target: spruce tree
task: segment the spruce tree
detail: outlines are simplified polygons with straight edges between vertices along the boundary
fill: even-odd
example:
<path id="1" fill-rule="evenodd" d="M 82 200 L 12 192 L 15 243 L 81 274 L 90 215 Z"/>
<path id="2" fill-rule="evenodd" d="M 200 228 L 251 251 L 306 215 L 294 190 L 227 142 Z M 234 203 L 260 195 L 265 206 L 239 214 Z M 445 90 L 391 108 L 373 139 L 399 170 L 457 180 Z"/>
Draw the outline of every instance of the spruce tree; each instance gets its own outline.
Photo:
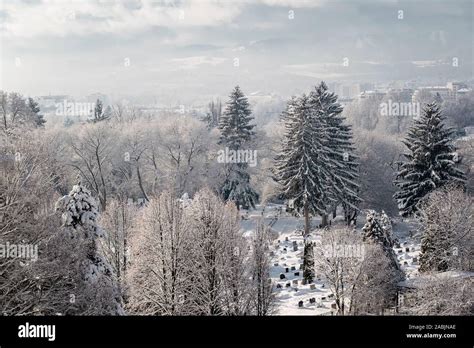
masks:
<path id="1" fill-rule="evenodd" d="M 393 249 L 393 240 L 390 233 L 388 231 L 387 220 L 379 216 L 376 211 L 372 210 L 367 211 L 366 224 L 362 227 L 363 235 L 363 240 L 366 242 L 375 244 L 380 246 L 391 262 L 392 268 L 396 270 L 400 270 L 400 267 Z M 391 230 L 391 223 L 390 228 Z"/>
<path id="2" fill-rule="evenodd" d="M 390 246 L 385 237 L 385 233 L 382 227 L 378 218 L 378 214 L 373 210 L 368 210 L 366 218 L 366 222 L 362 229 L 363 233 L 363 237 L 364 241 L 372 241 L 385 246 Z"/>
<path id="3" fill-rule="evenodd" d="M 89 120 L 90 122 L 95 123 L 108 120 L 110 117 L 111 110 L 108 106 L 104 111 L 103 103 L 98 99 L 97 99 L 94 110 L 94 113 L 93 118 Z"/>
<path id="4" fill-rule="evenodd" d="M 80 252 L 78 255 L 71 255 L 71 260 L 66 261 L 70 263 L 70 267 L 78 268 L 79 271 L 78 278 L 72 280 L 75 284 L 75 288 L 84 288 L 86 293 L 90 295 L 101 296 L 105 302 L 101 303 L 102 308 L 97 308 L 98 313 L 119 314 L 123 314 L 123 310 L 121 304 L 121 295 L 114 275 L 111 267 L 106 260 L 101 254 L 98 247 L 98 239 L 104 235 L 104 231 L 100 227 L 97 222 L 99 216 L 97 203 L 89 191 L 80 183 L 75 185 L 69 194 L 61 198 L 56 204 L 56 208 L 62 215 L 63 224 L 65 231 L 70 239 L 73 240 Z M 73 257 L 79 257 L 77 260 Z"/>
<path id="5" fill-rule="evenodd" d="M 33 117 L 33 121 L 35 126 L 38 127 L 43 127 L 46 122 L 44 119 L 44 116 L 40 114 L 40 109 L 39 104 L 35 100 L 30 97 L 29 99 L 28 97 L 28 104 L 29 110 Z"/>
<path id="6" fill-rule="evenodd" d="M 331 175 L 331 179 L 328 183 L 330 194 L 327 195 L 327 200 L 326 204 L 327 208 L 333 210 L 340 204 L 344 207 L 345 212 L 345 216 L 349 223 L 350 216 L 352 211 L 357 210 L 357 204 L 361 201 L 357 192 L 359 188 L 358 181 L 358 163 L 356 162 L 355 149 L 352 143 L 352 136 L 351 127 L 345 124 L 345 118 L 341 115 L 343 108 L 337 101 L 337 95 L 329 91 L 327 86 L 323 80 L 310 94 L 310 100 L 313 116 L 320 119 L 320 123 L 324 125 L 326 135 L 324 138 L 325 146 L 329 152 L 328 157 Z"/>
<path id="7" fill-rule="evenodd" d="M 454 156 L 455 148 L 452 143 L 452 130 L 444 126 L 442 114 L 437 104 L 433 102 L 426 105 L 421 116 L 414 120 L 414 124 L 410 129 L 404 142 L 409 152 L 404 154 L 405 160 L 399 163 L 400 168 L 395 181 L 398 190 L 393 197 L 397 200 L 401 216 L 409 216 L 416 212 L 419 201 L 429 193 L 438 188 L 442 187 L 451 182 L 463 183 L 465 179 L 463 172 L 456 168 L 456 162 Z"/>
<path id="8" fill-rule="evenodd" d="M 328 162 L 329 150 L 325 147 L 324 136 L 325 136 L 323 124 L 319 123 L 321 119 L 313 117 L 308 96 L 303 95 L 299 98 L 294 97 L 289 101 L 282 118 L 285 128 L 285 133 L 280 154 L 275 159 L 274 178 L 280 185 L 283 198 L 293 200 L 296 212 L 303 213 L 305 222 L 304 227 L 304 236 L 305 244 L 304 251 L 303 274 L 305 281 L 311 282 L 313 278 L 313 260 L 312 245 L 309 241 L 310 225 L 310 214 L 324 214 L 328 190 L 327 183 L 330 179 L 330 173 L 328 169 Z"/>
<path id="9" fill-rule="evenodd" d="M 253 119 L 247 97 L 244 95 L 239 86 L 236 86 L 230 95 L 226 108 L 219 121 L 219 128 L 221 133 L 219 143 L 233 151 L 244 150 L 244 146 L 249 144 L 254 134 L 253 128 L 256 126 L 250 123 Z M 238 163 L 226 163 L 225 179 L 220 189 L 223 199 L 233 201 L 237 206 L 245 209 L 254 208 L 259 196 L 257 192 L 250 186 L 250 176 L 248 172 L 248 163 L 242 162 Z"/>
<path id="10" fill-rule="evenodd" d="M 280 184 L 282 194 L 284 198 L 293 200 L 295 210 L 299 213 L 303 213 L 305 220 L 305 237 L 309 234 L 310 227 L 309 222 L 309 215 L 322 214 L 326 212 L 325 204 L 328 199 L 328 183 L 331 179 L 329 164 L 329 157 L 330 151 L 326 146 L 324 125 L 319 118 L 313 117 L 309 97 L 303 94 L 300 98 L 293 97 L 289 102 L 282 116 L 282 120 L 285 127 L 285 132 L 280 153 L 276 158 L 274 172 L 276 181 Z"/>

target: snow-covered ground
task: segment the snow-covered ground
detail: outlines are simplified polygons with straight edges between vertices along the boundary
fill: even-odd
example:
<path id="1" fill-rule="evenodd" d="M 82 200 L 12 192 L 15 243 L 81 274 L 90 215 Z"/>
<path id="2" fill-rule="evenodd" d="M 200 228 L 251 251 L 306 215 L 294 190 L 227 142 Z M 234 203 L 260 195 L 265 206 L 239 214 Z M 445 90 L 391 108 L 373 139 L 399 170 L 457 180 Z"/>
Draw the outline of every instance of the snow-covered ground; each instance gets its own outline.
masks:
<path id="1" fill-rule="evenodd" d="M 301 232 L 303 228 L 303 219 L 286 213 L 283 205 L 268 205 L 264 208 L 258 205 L 253 211 L 243 213 L 242 227 L 247 235 L 251 235 L 255 229 L 257 222 L 262 218 L 271 228 L 273 240 L 271 246 L 271 254 L 272 258 L 270 273 L 274 287 L 277 308 L 275 315 L 330 315 L 336 310 L 331 307 L 335 306 L 334 297 L 325 281 L 324 277 L 318 274 L 313 284 L 302 284 L 303 276 L 301 268 L 303 263 L 303 238 Z M 418 275 L 420 244 L 414 232 L 417 228 L 413 222 L 396 221 L 393 225 L 393 236 L 399 240 L 399 244 L 395 245 L 394 249 L 401 267 L 406 273 L 407 279 L 412 279 Z M 365 215 L 361 213 L 358 224 L 359 229 L 365 222 Z M 321 237 L 316 230 L 312 235 L 313 240 L 317 240 Z M 317 218 L 312 218 L 312 225 L 317 226 L 321 221 Z M 302 300 L 302 307 L 299 305 Z M 339 215 L 336 220 L 340 219 Z"/>

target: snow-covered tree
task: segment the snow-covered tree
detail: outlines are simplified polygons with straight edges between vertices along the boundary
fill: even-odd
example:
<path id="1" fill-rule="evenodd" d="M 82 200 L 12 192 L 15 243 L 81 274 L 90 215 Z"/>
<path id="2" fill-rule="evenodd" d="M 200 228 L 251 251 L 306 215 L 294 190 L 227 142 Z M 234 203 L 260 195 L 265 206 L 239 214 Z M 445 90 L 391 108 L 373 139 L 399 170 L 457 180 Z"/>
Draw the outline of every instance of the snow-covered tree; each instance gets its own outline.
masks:
<path id="1" fill-rule="evenodd" d="M 330 169 L 331 179 L 328 183 L 330 194 L 328 194 L 326 205 L 328 209 L 335 210 L 337 206 L 341 204 L 344 208 L 346 221 L 349 223 L 354 211 L 357 212 L 357 204 L 361 201 L 357 192 L 359 188 L 358 179 L 358 165 L 354 147 L 352 143 L 352 134 L 351 127 L 345 123 L 345 118 L 341 115 L 343 108 L 337 101 L 337 96 L 333 93 L 329 91 L 327 86 L 323 81 L 317 86 L 316 86 L 309 96 L 313 117 L 317 118 L 324 129 L 325 135 L 323 142 L 324 147 L 329 151 L 327 157 L 328 162 Z M 327 214 L 324 214 L 322 219 L 325 220 Z M 323 220 L 323 226 L 325 226 L 327 222 Z"/>
<path id="2" fill-rule="evenodd" d="M 68 238 L 75 246 L 75 254 L 70 255 L 71 260 L 64 260 L 66 255 L 62 255 L 63 260 L 78 271 L 78 277 L 72 280 L 76 283 L 72 291 L 82 290 L 80 294 L 75 293 L 74 297 L 84 296 L 82 305 L 93 296 L 100 300 L 93 303 L 96 308 L 92 313 L 103 314 L 122 314 L 121 295 L 112 269 L 98 247 L 98 239 L 104 237 L 104 232 L 98 224 L 98 205 L 88 189 L 79 183 L 73 187 L 69 195 L 62 197 L 56 204 L 56 210 L 61 213 L 64 230 L 64 238 Z"/>
<path id="3" fill-rule="evenodd" d="M 272 293 L 273 289 L 270 276 L 270 261 L 269 248 L 270 244 L 269 227 L 265 225 L 263 220 L 259 220 L 255 231 L 255 235 L 253 238 L 252 261 L 252 288 L 254 307 L 254 311 L 257 316 L 263 316 L 271 314 L 274 306 L 274 297 Z"/>
<path id="4" fill-rule="evenodd" d="M 100 211 L 102 212 L 106 210 L 108 195 L 112 191 L 113 181 L 111 177 L 114 167 L 111 161 L 111 155 L 114 149 L 115 140 L 114 133 L 107 124 L 98 124 L 94 125 L 88 125 L 80 129 L 80 131 L 70 137 L 68 142 L 73 154 L 68 164 L 75 168 L 83 181 L 91 190 L 98 199 L 100 203 Z"/>
<path id="5" fill-rule="evenodd" d="M 384 231 L 385 237 L 391 244 L 392 247 L 394 242 L 392 223 L 389 216 L 382 210 L 381 214 L 380 215 L 380 224 L 383 231 Z"/>
<path id="6" fill-rule="evenodd" d="M 315 242 L 314 250 L 315 254 L 315 266 L 316 272 L 324 278 L 324 281 L 334 295 L 334 299 L 336 303 L 338 314 L 343 315 L 346 311 L 346 306 L 350 300 L 351 282 L 353 278 L 354 270 L 358 265 L 358 259 L 361 255 L 356 254 L 352 255 L 346 255 L 344 248 L 360 245 L 360 236 L 351 229 L 347 228 L 340 228 L 336 229 L 327 229 L 319 242 Z"/>
<path id="7" fill-rule="evenodd" d="M 464 174 L 456 166 L 456 159 L 455 148 L 452 143 L 452 130 L 445 127 L 444 122 L 439 106 L 434 102 L 426 105 L 421 116 L 414 120 L 414 124 L 410 129 L 404 143 L 409 151 L 405 155 L 405 161 L 401 162 L 395 183 L 398 189 L 394 196 L 398 203 L 400 213 L 404 216 L 411 215 L 417 211 L 418 202 L 430 192 L 451 182 L 464 183 Z"/>
<path id="8" fill-rule="evenodd" d="M 255 125 L 251 124 L 252 119 L 251 110 L 247 98 L 241 90 L 239 86 L 236 86 L 230 95 L 226 108 L 219 121 L 219 129 L 221 133 L 219 143 L 233 151 L 244 150 L 244 145 L 249 145 L 254 133 L 253 129 Z M 226 169 L 225 180 L 221 186 L 220 193 L 224 199 L 232 201 L 240 208 L 248 209 L 250 207 L 254 207 L 259 197 L 258 193 L 253 189 L 250 183 L 250 176 L 248 173 L 248 163 L 242 162 L 240 163 L 226 163 Z"/>
<path id="9" fill-rule="evenodd" d="M 349 312 L 356 315 L 372 314 L 383 315 L 384 310 L 397 304 L 395 303 L 397 288 L 397 283 L 402 280 L 400 272 L 393 268 L 391 260 L 383 249 L 381 245 L 371 243 L 364 245 L 364 252 L 356 267 L 354 267 L 351 277 L 350 303 Z"/>
<path id="10" fill-rule="evenodd" d="M 387 217 L 381 218 L 377 212 L 373 210 L 369 210 L 367 213 L 366 222 L 362 229 L 363 233 L 363 240 L 366 242 L 375 244 L 380 245 L 388 258 L 391 262 L 391 266 L 396 270 L 400 270 L 400 268 L 395 254 L 392 248 L 394 243 L 392 238 L 391 231 L 391 225 L 389 220 L 387 223 Z"/>
<path id="11" fill-rule="evenodd" d="M 286 109 L 283 114 L 282 120 L 285 126 L 285 134 L 283 139 L 280 153 L 276 158 L 274 172 L 276 181 L 280 184 L 282 195 L 287 199 L 292 200 L 296 211 L 304 214 L 304 232 L 305 244 L 309 245 L 304 247 L 304 264 L 310 267 L 312 263 L 309 243 L 308 239 L 310 231 L 310 214 L 326 215 L 326 203 L 328 199 L 331 179 L 330 164 L 330 150 L 326 147 L 324 123 L 321 118 L 314 117 L 311 108 L 309 96 L 303 95 L 298 98 L 293 98 L 289 101 Z M 304 272 L 307 281 L 311 280 L 312 270 Z"/>
<path id="12" fill-rule="evenodd" d="M 203 121 L 207 124 L 208 128 L 208 129 L 212 129 L 218 126 L 220 122 L 220 120 L 222 113 L 222 104 L 219 98 L 217 101 L 212 100 L 209 104 L 209 110 L 203 118 L 202 121 Z"/>
<path id="13" fill-rule="evenodd" d="M 416 284 L 415 288 L 409 292 L 409 300 L 403 309 L 406 314 L 413 315 L 458 315 L 471 316 L 473 312 L 472 283 L 472 277 L 468 276 L 464 273 L 459 273 L 451 271 L 439 273 L 432 275 L 420 277 Z"/>
<path id="14" fill-rule="evenodd" d="M 192 284 L 188 284 L 188 275 L 186 265 L 186 259 L 189 255 L 189 230 L 182 202 L 170 193 L 165 191 L 158 198 L 149 200 L 137 224 L 136 230 L 130 241 L 130 254 L 131 264 L 127 276 L 129 288 L 129 298 L 128 307 L 132 313 L 154 315 L 176 315 L 189 314 L 188 304 Z"/>
<path id="15" fill-rule="evenodd" d="M 289 101 L 282 118 L 285 128 L 285 134 L 282 142 L 280 154 L 275 159 L 275 179 L 280 184 L 282 193 L 284 197 L 293 201 L 294 207 L 297 212 L 302 212 L 305 218 L 305 236 L 309 235 L 310 229 L 309 219 L 311 214 L 326 214 L 325 203 L 327 201 L 330 178 L 329 159 L 330 150 L 325 145 L 324 125 L 319 118 L 313 117 L 309 97 L 304 95 L 298 98 L 294 97 Z"/>
<path id="16" fill-rule="evenodd" d="M 462 189 L 451 184 L 446 186 L 431 193 L 424 199 L 420 205 L 418 216 L 420 220 L 422 237 L 421 241 L 420 272 L 428 272 L 432 271 L 436 272 L 454 270 L 472 271 L 474 267 L 472 262 L 474 254 L 472 246 L 474 242 L 474 222 L 473 218 L 474 208 L 472 200 Z"/>
<path id="17" fill-rule="evenodd" d="M 226 315 L 244 315 L 250 312 L 251 283 L 250 279 L 251 277 L 249 257 L 251 257 L 248 252 L 249 248 L 248 240 L 243 236 L 240 225 L 241 216 L 238 210 L 233 202 L 227 202 L 223 208 L 224 214 L 222 222 L 222 234 L 225 242 L 224 255 L 224 265 L 222 277 L 223 281 L 224 302 L 222 306 L 223 313 Z"/>
<path id="18" fill-rule="evenodd" d="M 104 230 L 107 231 L 105 237 L 100 239 L 100 245 L 102 253 L 112 268 L 122 288 L 125 281 L 125 276 L 130 262 L 129 257 L 129 240 L 135 227 L 138 212 L 136 206 L 128 203 L 125 199 L 115 199 L 110 202 L 109 209 L 101 214 L 99 223 Z"/>
<path id="19" fill-rule="evenodd" d="M 103 121 L 109 120 L 112 112 L 110 107 L 108 105 L 108 107 L 104 109 L 103 103 L 98 98 L 97 100 L 94 109 L 93 119 L 92 117 L 89 121 L 89 122 L 96 123 Z"/>
<path id="20" fill-rule="evenodd" d="M 30 111 L 32 120 L 35 126 L 38 127 L 43 127 L 46 122 L 44 119 L 44 116 L 40 114 L 40 108 L 38 102 L 36 102 L 33 98 L 29 97 L 28 100 L 28 107 Z"/>
<path id="21" fill-rule="evenodd" d="M 190 292 L 190 308 L 193 313 L 204 315 L 222 315 L 225 296 L 225 287 L 223 279 L 226 271 L 226 258 L 227 260 L 226 247 L 227 242 L 223 230 L 223 222 L 224 214 L 223 203 L 213 192 L 208 189 L 204 189 L 196 193 L 188 213 L 190 217 L 191 230 L 191 244 L 194 246 L 189 249 L 187 260 L 190 264 L 189 268 Z"/>

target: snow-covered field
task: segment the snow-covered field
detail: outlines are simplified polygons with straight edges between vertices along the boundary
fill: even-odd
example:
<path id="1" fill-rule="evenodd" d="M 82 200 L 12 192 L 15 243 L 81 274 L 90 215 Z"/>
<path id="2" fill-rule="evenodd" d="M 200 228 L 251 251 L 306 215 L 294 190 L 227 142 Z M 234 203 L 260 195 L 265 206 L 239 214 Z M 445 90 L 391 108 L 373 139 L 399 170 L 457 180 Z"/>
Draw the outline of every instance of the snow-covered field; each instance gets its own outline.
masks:
<path id="1" fill-rule="evenodd" d="M 303 263 L 303 238 L 301 232 L 303 225 L 303 219 L 292 216 L 284 211 L 284 205 L 268 205 L 264 208 L 258 205 L 255 210 L 244 213 L 244 220 L 242 220 L 242 227 L 248 237 L 252 234 L 259 219 L 263 218 L 266 224 L 271 226 L 273 240 L 271 246 L 271 254 L 272 260 L 270 273 L 274 287 L 276 302 L 276 315 L 332 315 L 334 305 L 334 296 L 322 275 L 316 274 L 316 280 L 311 284 L 302 285 L 303 275 L 301 267 Z M 420 244 L 413 232 L 416 227 L 414 223 L 397 221 L 393 225 L 393 236 L 399 240 L 399 244 L 395 245 L 394 249 L 401 267 L 405 271 L 407 279 L 412 279 L 418 276 Z M 365 222 L 365 217 L 362 212 L 359 217 L 358 230 Z M 317 230 L 312 232 L 312 239 L 317 241 L 320 237 Z M 320 222 L 319 218 L 312 218 L 312 225 L 317 226 Z M 340 219 L 339 215 L 336 220 Z"/>

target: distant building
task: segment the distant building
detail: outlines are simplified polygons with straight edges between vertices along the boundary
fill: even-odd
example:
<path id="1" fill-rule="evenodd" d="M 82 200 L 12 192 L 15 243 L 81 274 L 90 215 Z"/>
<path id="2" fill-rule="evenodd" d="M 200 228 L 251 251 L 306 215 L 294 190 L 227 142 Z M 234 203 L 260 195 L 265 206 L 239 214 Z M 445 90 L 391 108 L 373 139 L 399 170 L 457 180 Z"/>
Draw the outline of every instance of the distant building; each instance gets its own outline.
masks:
<path id="1" fill-rule="evenodd" d="M 419 101 L 419 98 L 422 93 L 430 93 L 434 98 L 438 93 L 442 100 L 454 100 L 467 93 L 471 91 L 465 84 L 458 82 L 448 82 L 446 86 L 434 86 L 420 87 L 413 92 L 412 101 L 415 102 Z"/>

